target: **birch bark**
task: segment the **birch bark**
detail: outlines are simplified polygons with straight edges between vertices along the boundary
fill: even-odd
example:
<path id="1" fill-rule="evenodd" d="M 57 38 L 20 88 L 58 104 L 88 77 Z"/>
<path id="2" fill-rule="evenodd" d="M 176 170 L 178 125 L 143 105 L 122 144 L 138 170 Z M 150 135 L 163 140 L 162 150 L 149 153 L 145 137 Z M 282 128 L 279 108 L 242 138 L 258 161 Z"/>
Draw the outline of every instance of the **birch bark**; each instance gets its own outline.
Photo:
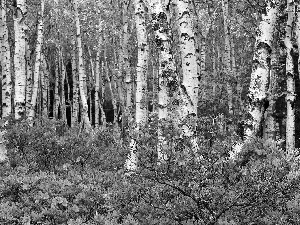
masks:
<path id="1" fill-rule="evenodd" d="M 25 57 L 25 47 L 26 43 L 25 40 L 27 27 L 25 23 L 27 8 L 25 0 L 17 0 L 17 6 L 14 10 L 14 21 L 15 43 L 14 63 L 15 77 L 14 99 L 15 115 L 15 119 L 19 119 L 23 117 L 25 113 L 26 99 L 26 71 L 25 64 L 26 66 Z"/>
<path id="2" fill-rule="evenodd" d="M 228 99 L 228 111 L 230 115 L 233 115 L 233 99 L 232 80 L 233 79 L 231 67 L 231 56 L 230 33 L 229 22 L 228 17 L 229 19 L 228 6 L 228 0 L 222 0 L 222 5 L 224 22 L 225 42 L 224 61 L 225 66 L 224 64 L 225 77 L 227 89 Z"/>
<path id="3" fill-rule="evenodd" d="M 147 122 L 147 111 L 146 98 L 147 82 L 146 84 L 147 77 L 148 55 L 148 48 L 146 28 L 145 7 L 145 3 L 141 0 L 135 0 L 135 13 L 136 27 L 138 46 L 138 61 L 136 71 L 137 69 L 136 88 L 136 115 L 137 131 L 139 128 L 139 126 L 145 125 Z M 130 145 L 130 154 L 127 159 L 126 164 L 127 170 L 131 171 L 135 171 L 137 168 L 137 156 L 136 141 L 132 138 Z"/>
<path id="4" fill-rule="evenodd" d="M 7 8 L 6 6 L 7 2 L 6 0 L 2 0 L 1 3 L 1 24 L 0 26 L 1 32 L 0 36 L 1 40 L 1 56 L 2 78 L 2 118 L 4 118 L 10 115 L 12 111 L 12 88 L 11 67 L 11 54 L 9 44 L 8 36 L 7 15 Z"/>
<path id="5" fill-rule="evenodd" d="M 287 53 L 286 58 L 286 69 L 287 85 L 287 89 L 286 102 L 287 106 L 286 129 L 286 147 L 287 155 L 290 160 L 295 154 L 295 108 L 294 108 L 296 96 L 295 91 L 295 84 L 294 71 L 293 56 L 292 58 L 293 50 L 292 38 L 293 32 L 293 25 L 295 14 L 295 9 L 294 0 L 287 0 L 287 10 L 288 18 L 286 26 L 286 36 L 284 41 Z"/>
<path id="6" fill-rule="evenodd" d="M 75 19 L 76 25 L 77 48 L 78 56 L 78 61 L 79 79 L 79 83 L 80 97 L 82 105 L 82 118 L 87 129 L 91 127 L 91 124 L 88 115 L 88 107 L 87 103 L 86 94 L 84 91 L 84 86 L 86 86 L 86 77 L 84 69 L 83 58 L 83 53 L 81 41 L 81 37 L 80 24 L 77 5 L 77 0 L 74 0 Z"/>
<path id="7" fill-rule="evenodd" d="M 35 109 L 38 95 L 38 89 L 40 77 L 39 79 L 40 72 L 41 58 L 41 50 L 43 42 L 43 36 L 44 22 L 43 17 L 45 0 L 41 0 L 41 10 L 39 11 L 39 15 L 37 31 L 37 37 L 36 52 L 36 56 L 34 70 L 34 82 L 32 91 L 33 91 L 31 102 L 31 107 L 28 118 L 30 121 L 34 119 L 35 115 Z"/>
<path id="8" fill-rule="evenodd" d="M 246 138 L 248 139 L 255 136 L 259 136 L 261 132 L 262 124 L 263 120 L 263 116 L 266 109 L 265 106 L 267 99 L 267 93 L 269 85 L 270 61 L 270 54 L 272 50 L 272 46 L 273 36 L 278 15 L 278 4 L 273 4 L 269 1 L 266 9 L 266 13 L 262 15 L 262 20 L 259 25 L 258 30 L 258 35 L 256 39 L 255 50 L 252 69 L 250 86 L 248 95 L 249 101 L 249 113 L 250 117 L 247 122 L 246 133 Z"/>

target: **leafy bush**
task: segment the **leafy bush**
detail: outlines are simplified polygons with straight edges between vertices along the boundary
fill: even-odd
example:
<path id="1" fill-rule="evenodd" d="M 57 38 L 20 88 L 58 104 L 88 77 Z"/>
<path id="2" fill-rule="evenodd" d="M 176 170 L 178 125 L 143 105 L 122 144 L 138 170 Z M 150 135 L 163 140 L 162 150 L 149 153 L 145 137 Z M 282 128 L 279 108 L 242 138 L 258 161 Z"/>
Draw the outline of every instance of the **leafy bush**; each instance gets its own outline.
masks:
<path id="1" fill-rule="evenodd" d="M 284 151 L 271 142 L 265 142 L 258 139 L 245 145 L 233 161 L 229 156 L 233 143 L 239 140 L 238 136 L 222 130 L 207 117 L 198 120 L 197 141 L 199 148 L 197 154 L 202 156 L 200 161 L 195 159 L 190 138 L 182 137 L 181 127 L 171 121 L 159 121 L 154 114 L 151 122 L 137 131 L 132 128 L 127 139 L 121 140 L 119 131 L 115 128 L 98 129 L 84 132 L 80 127 L 68 128 L 62 123 L 46 120 L 35 121 L 35 126 L 31 127 L 24 121 L 11 121 L 6 128 L 6 138 L 11 167 L 0 168 L 0 224 L 104 224 L 111 225 L 124 224 L 128 225 L 145 224 L 173 225 L 212 224 L 226 225 L 231 224 L 296 224 L 300 222 L 299 212 L 300 206 L 299 177 L 300 160 L 296 158 L 287 162 Z M 131 137 L 137 141 L 139 162 L 138 170 L 129 176 L 124 172 L 123 167 L 128 151 L 126 147 Z M 168 144 L 165 149 L 168 159 L 163 163 L 157 164 L 157 129 L 158 121 Z M 196 121 L 184 121 L 188 126 L 193 127 Z"/>
<path id="2" fill-rule="evenodd" d="M 46 119 L 35 121 L 35 127 L 30 126 L 25 120 L 18 123 L 11 122 L 5 127 L 6 131 L 4 138 L 7 140 L 6 146 L 8 150 L 8 154 L 12 167 L 27 165 L 34 171 L 53 171 L 65 164 L 87 166 L 93 166 L 104 171 L 111 170 L 118 170 L 123 166 L 126 156 L 126 150 L 120 141 L 115 138 L 117 130 L 108 129 L 102 130 L 95 130 L 91 132 L 82 131 L 80 125 L 73 128 L 69 128 L 60 121 L 54 121 Z"/>

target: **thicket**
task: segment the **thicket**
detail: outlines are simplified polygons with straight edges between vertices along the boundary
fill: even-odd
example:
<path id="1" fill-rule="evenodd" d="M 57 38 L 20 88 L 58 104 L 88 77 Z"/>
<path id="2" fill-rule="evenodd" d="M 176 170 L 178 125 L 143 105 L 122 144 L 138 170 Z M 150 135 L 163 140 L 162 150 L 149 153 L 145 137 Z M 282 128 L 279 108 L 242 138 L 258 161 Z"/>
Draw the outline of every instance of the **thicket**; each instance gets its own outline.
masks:
<path id="1" fill-rule="evenodd" d="M 8 125 L 3 127 L 9 161 L 0 165 L 0 224 L 50 224 L 56 225 L 61 224 L 103 224 L 107 225 L 122 224 L 158 224 L 162 225 L 175 224 L 189 225 L 196 224 L 300 224 L 299 164 L 297 158 L 290 162 L 286 160 L 284 151 L 271 142 L 266 143 L 258 139 L 246 145 L 234 160 L 229 157 L 233 144 L 239 138 L 230 132 L 220 132 L 217 126 L 205 117 L 198 121 L 197 137 L 202 157 L 200 161 L 191 156 L 191 141 L 181 137 L 180 128 L 170 121 L 161 122 L 168 144 L 168 161 L 159 165 L 156 160 L 157 132 L 157 120 L 153 118 L 150 124 L 137 131 L 132 130 L 129 136 L 121 139 L 119 129 L 111 127 L 89 131 L 84 130 L 79 125 L 71 129 L 61 122 L 44 119 L 36 120 L 33 128 L 25 121 L 9 120 Z M 139 170 L 129 175 L 124 166 L 128 151 L 128 143 L 132 137 L 137 141 L 139 160 Z"/>

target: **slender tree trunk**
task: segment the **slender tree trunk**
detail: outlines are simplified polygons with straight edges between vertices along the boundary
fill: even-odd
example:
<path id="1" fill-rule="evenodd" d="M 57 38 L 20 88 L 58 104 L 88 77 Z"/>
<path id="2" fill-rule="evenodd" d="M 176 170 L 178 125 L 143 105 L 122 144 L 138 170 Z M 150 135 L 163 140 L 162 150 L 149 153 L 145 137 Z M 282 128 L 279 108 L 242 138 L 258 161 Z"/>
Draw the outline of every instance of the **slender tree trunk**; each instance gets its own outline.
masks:
<path id="1" fill-rule="evenodd" d="M 41 54 L 41 50 L 43 42 L 43 34 L 44 24 L 43 20 L 44 4 L 45 3 L 44 0 L 42 0 L 41 3 L 41 10 L 39 16 L 37 32 L 37 37 L 36 52 L 36 56 L 34 70 L 34 77 L 33 92 L 31 102 L 31 107 L 28 118 L 29 120 L 33 120 L 35 115 L 35 111 L 36 103 L 38 95 L 39 74 L 40 74 Z"/>
<path id="2" fill-rule="evenodd" d="M 49 83 L 49 72 L 47 67 L 47 63 L 44 55 L 42 53 L 42 58 L 41 62 L 42 62 L 43 73 L 43 77 L 41 77 L 42 83 L 42 112 L 43 116 L 47 117 L 48 115 L 48 107 L 49 103 L 48 101 Z"/>
<path id="3" fill-rule="evenodd" d="M 114 74 L 112 73 L 111 79 L 109 76 L 109 71 L 107 59 L 107 51 L 105 48 L 104 52 L 105 68 L 105 80 L 108 85 L 111 96 L 111 99 L 113 108 L 113 112 L 114 116 L 113 123 L 114 125 L 116 122 L 117 107 L 117 103 L 113 89 L 113 87 L 114 81 L 113 83 L 114 78 Z"/>
<path id="4" fill-rule="evenodd" d="M 65 66 L 63 58 L 62 50 L 60 49 L 59 55 L 61 76 L 62 76 L 61 85 L 61 91 L 60 95 L 61 103 L 61 117 L 62 121 L 66 122 L 67 118 L 66 117 L 66 108 L 65 91 L 65 85 L 66 73 Z"/>
<path id="5" fill-rule="evenodd" d="M 233 115 L 233 97 L 232 82 L 233 76 L 232 78 L 231 63 L 231 56 L 230 35 L 230 31 L 228 17 L 229 19 L 228 6 L 228 0 L 222 0 L 222 5 L 224 22 L 225 42 L 224 61 L 225 67 L 224 69 L 227 82 L 226 82 L 228 97 L 228 111 L 230 115 Z"/>
<path id="6" fill-rule="evenodd" d="M 268 99 L 269 105 L 267 109 L 266 110 L 264 117 L 264 123 L 263 136 L 264 140 L 275 140 L 276 136 L 276 119 L 274 113 L 275 115 L 275 106 L 277 98 L 278 82 L 277 66 L 278 64 L 277 54 L 279 54 L 279 52 L 275 50 L 277 49 L 275 48 L 279 46 L 274 46 L 274 51 L 272 52 L 271 59 L 271 60 L 270 83 L 268 92 L 269 94 Z"/>
<path id="7" fill-rule="evenodd" d="M 96 60 L 95 77 L 95 98 L 94 96 L 95 102 L 95 127 L 98 127 L 99 125 L 100 105 L 100 97 L 99 99 L 100 91 L 100 54 L 98 49 L 96 56 Z"/>
<path id="8" fill-rule="evenodd" d="M 26 71 L 25 64 L 26 66 L 25 57 L 25 44 L 26 46 L 25 37 L 26 36 L 25 31 L 28 28 L 25 24 L 25 19 L 27 11 L 27 7 L 25 1 L 26 0 L 17 0 L 17 7 L 14 8 L 15 11 L 14 16 L 14 21 L 15 43 L 14 63 L 15 77 L 15 89 L 14 93 L 15 95 L 14 99 L 15 115 L 15 119 L 19 119 L 24 116 L 25 111 L 26 99 L 26 93 L 25 95 L 26 87 Z"/>
<path id="9" fill-rule="evenodd" d="M 88 55 L 90 68 L 89 85 L 89 116 L 91 123 L 91 125 L 93 120 L 92 116 L 93 118 L 92 109 L 92 91 L 95 85 L 95 79 L 94 64 L 91 53 L 90 48 L 89 46 L 87 47 L 88 51 Z"/>
<path id="10" fill-rule="evenodd" d="M 273 35 L 278 14 L 278 4 L 271 4 L 269 1 L 266 9 L 266 13 L 262 15 L 262 20 L 260 23 L 258 30 L 258 35 L 256 39 L 255 51 L 253 61 L 252 71 L 248 97 L 249 97 L 249 110 L 250 118 L 247 122 L 246 133 L 246 138 L 248 139 L 255 136 L 260 136 L 262 126 L 263 118 L 264 113 L 266 109 L 265 107 L 267 99 L 267 93 L 269 85 L 270 61 L 270 54 L 272 47 Z"/>
<path id="11" fill-rule="evenodd" d="M 129 30 L 128 26 L 127 9 L 127 4 L 124 3 L 123 6 L 123 18 L 122 16 L 123 22 L 123 46 L 122 51 L 123 49 L 124 69 L 125 74 L 126 92 L 126 111 L 125 111 L 123 119 L 126 124 L 126 126 L 128 125 L 128 121 L 130 121 L 132 116 L 131 113 L 132 113 L 133 101 L 133 89 L 132 74 L 130 69 L 129 58 L 129 54 L 128 47 L 129 49 L 128 43 L 129 35 L 128 30 Z"/>
<path id="12" fill-rule="evenodd" d="M 76 62 L 76 53 L 74 49 L 72 52 L 72 70 L 73 88 L 73 93 L 72 110 L 72 118 L 71 123 L 73 128 L 78 121 L 78 113 L 79 107 L 78 102 L 79 94 L 78 77 L 78 72 Z M 75 41 L 73 44 L 75 45 Z"/>
<path id="13" fill-rule="evenodd" d="M 101 90 L 101 101 L 100 105 L 101 113 L 101 123 L 102 127 L 106 128 L 106 115 L 104 109 L 104 103 L 105 97 L 104 99 L 105 89 L 105 83 L 106 85 L 105 79 L 106 81 L 105 74 L 104 64 L 102 61 L 101 68 L 101 74 L 100 78 Z"/>
<path id="14" fill-rule="evenodd" d="M 2 78 L 2 118 L 4 118 L 10 115 L 12 111 L 11 104 L 12 106 L 12 88 L 11 67 L 11 55 L 8 37 L 7 15 L 6 13 L 7 11 L 6 4 L 7 4 L 6 0 L 2 0 L 1 3 L 1 23 L 0 27 L 1 31 L 0 38 L 1 36 L 1 56 Z"/>
<path id="15" fill-rule="evenodd" d="M 293 33 L 292 28 L 294 20 L 295 14 L 295 6 L 293 0 L 287 0 L 287 8 L 288 18 L 286 26 L 286 36 L 284 41 L 286 49 L 287 54 L 286 59 L 286 66 L 287 86 L 287 90 L 286 101 L 287 107 L 286 130 L 286 147 L 287 155 L 289 159 L 293 158 L 295 155 L 295 107 L 294 109 L 296 96 L 295 91 L 294 67 L 292 53 L 293 55 L 293 48 L 292 39 Z"/>
<path id="16" fill-rule="evenodd" d="M 141 0 L 134 0 L 135 9 L 135 13 L 136 27 L 138 47 L 138 59 L 137 66 L 136 71 L 137 69 L 136 88 L 136 116 L 137 130 L 141 126 L 145 125 L 147 122 L 147 108 L 146 101 L 147 79 L 148 55 L 149 48 L 148 48 L 146 28 L 145 7 L 145 3 Z M 131 139 L 130 148 L 130 154 L 127 159 L 126 164 L 126 168 L 130 171 L 135 171 L 137 168 L 137 156 L 136 141 L 133 139 Z"/>
<path id="17" fill-rule="evenodd" d="M 81 39 L 80 24 L 77 6 L 77 0 L 74 0 L 75 17 L 76 25 L 77 48 L 78 56 L 78 61 L 79 79 L 79 83 L 80 97 L 82 105 L 82 118 L 87 129 L 91 127 L 91 124 L 88 115 L 88 107 L 87 102 L 86 95 L 84 91 L 84 85 L 86 85 L 86 77 L 84 69 L 83 58 L 83 52 L 82 48 Z"/>
<path id="18" fill-rule="evenodd" d="M 59 92 L 59 80 L 60 76 L 59 71 L 59 61 L 57 57 L 55 60 L 55 80 L 54 97 L 53 110 L 53 114 L 55 119 L 58 119 L 58 115 L 60 103 Z"/>
<path id="19" fill-rule="evenodd" d="M 29 114 L 31 107 L 32 92 L 32 88 L 33 84 L 32 85 L 33 79 L 33 74 L 31 62 L 31 58 L 29 46 L 28 41 L 26 43 L 26 111 L 27 115 Z"/>

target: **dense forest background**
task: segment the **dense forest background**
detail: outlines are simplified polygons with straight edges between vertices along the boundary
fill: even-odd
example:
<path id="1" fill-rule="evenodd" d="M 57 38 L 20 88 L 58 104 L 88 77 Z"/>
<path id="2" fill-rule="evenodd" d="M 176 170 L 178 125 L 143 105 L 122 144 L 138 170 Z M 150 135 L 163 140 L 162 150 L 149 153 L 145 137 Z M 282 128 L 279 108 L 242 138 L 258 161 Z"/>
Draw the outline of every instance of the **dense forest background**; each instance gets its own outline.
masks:
<path id="1" fill-rule="evenodd" d="M 107 0 L 0 0 L 0 66 L 1 79 L 0 104 L 0 224 L 66 224 L 71 225 L 90 224 L 176 224 L 181 225 L 204 224 L 299 224 L 300 196 L 299 190 L 300 106 L 299 89 L 300 3 L 295 0 Z"/>

